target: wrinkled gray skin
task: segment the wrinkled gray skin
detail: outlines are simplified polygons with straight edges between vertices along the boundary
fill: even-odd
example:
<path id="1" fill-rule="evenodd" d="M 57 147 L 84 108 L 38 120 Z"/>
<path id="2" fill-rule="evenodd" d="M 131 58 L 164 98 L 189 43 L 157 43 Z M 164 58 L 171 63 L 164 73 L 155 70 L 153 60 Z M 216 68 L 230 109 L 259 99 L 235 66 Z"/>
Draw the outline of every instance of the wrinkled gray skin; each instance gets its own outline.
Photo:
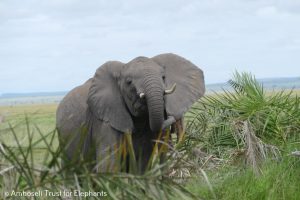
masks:
<path id="1" fill-rule="evenodd" d="M 140 164 L 139 169 L 143 172 L 153 149 L 153 142 L 156 138 L 163 125 L 167 126 L 174 122 L 173 120 L 166 121 L 168 117 L 172 116 L 176 120 L 181 119 L 185 111 L 198 99 L 203 95 L 205 91 L 203 71 L 189 61 L 181 57 L 174 54 L 162 54 L 152 58 L 138 57 L 126 64 L 116 61 L 109 61 L 98 68 L 93 78 L 92 78 L 82 85 L 75 88 L 67 94 L 60 104 L 57 110 L 57 126 L 59 133 L 60 145 L 66 145 L 66 153 L 69 160 L 77 160 L 80 155 L 96 160 L 98 164 L 94 168 L 98 171 L 102 172 L 107 171 L 114 171 L 115 163 L 115 157 L 112 152 L 120 143 L 124 136 L 123 132 L 131 132 L 133 143 L 135 153 Z M 165 89 L 169 89 L 176 82 L 176 89 L 172 94 L 164 95 Z M 141 93 L 145 94 L 143 98 L 139 98 Z"/>

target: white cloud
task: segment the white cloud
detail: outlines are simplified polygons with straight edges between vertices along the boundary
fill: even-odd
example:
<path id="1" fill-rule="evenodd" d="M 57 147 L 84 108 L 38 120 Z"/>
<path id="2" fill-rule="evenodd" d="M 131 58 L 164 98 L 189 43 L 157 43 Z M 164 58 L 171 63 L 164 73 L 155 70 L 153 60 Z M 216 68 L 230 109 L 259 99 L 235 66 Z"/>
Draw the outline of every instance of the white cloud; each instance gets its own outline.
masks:
<path id="1" fill-rule="evenodd" d="M 152 56 L 165 52 L 174 52 L 186 57 L 204 69 L 207 83 L 216 82 L 227 80 L 235 68 L 242 71 L 251 71 L 259 77 L 286 76 L 294 76 L 299 75 L 300 70 L 294 67 L 300 64 L 298 57 L 300 52 L 300 2 L 291 0 L 284 1 L 266 0 L 262 1 L 232 0 L 193 0 L 139 1 L 135 0 L 101 1 L 58 0 L 46 1 L 33 0 L 23 1 L 0 1 L 0 92 L 20 92 L 44 90 L 67 90 L 81 83 L 94 74 L 95 69 L 107 60 L 119 60 L 126 62 L 139 55 Z"/>

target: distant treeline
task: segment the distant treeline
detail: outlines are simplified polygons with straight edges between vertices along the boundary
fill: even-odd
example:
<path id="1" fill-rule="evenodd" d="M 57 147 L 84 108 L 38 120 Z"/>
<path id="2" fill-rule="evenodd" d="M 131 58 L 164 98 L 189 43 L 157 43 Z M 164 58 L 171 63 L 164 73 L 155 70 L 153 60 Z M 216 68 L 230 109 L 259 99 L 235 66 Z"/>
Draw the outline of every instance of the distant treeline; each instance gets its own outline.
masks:
<path id="1" fill-rule="evenodd" d="M 10 98 L 27 97 L 38 97 L 59 96 L 63 96 L 67 94 L 67 91 L 62 91 L 58 92 L 41 92 L 25 93 L 3 93 L 1 96 L 0 94 L 0 98 Z"/>
<path id="2" fill-rule="evenodd" d="M 258 79 L 257 78 L 258 82 L 262 83 L 264 88 L 267 89 L 300 89 L 300 77 L 294 77 L 292 78 L 272 78 L 262 79 Z M 229 90 L 231 89 L 228 83 L 218 83 L 214 84 L 207 84 L 206 86 L 206 90 L 209 92 L 216 91 L 221 91 L 223 87 L 223 89 Z"/>
<path id="3" fill-rule="evenodd" d="M 294 77 L 290 78 L 276 78 L 258 79 L 259 82 L 262 83 L 265 89 L 300 89 L 300 77 Z M 3 93 L 0 97 L 1 98 L 9 98 L 28 97 L 43 97 L 60 96 L 64 96 L 66 95 L 68 91 L 61 91 L 59 92 L 45 92 L 25 93 Z M 207 84 L 205 89 L 209 92 L 216 91 L 221 91 L 223 87 L 223 89 L 230 89 L 229 85 L 226 83 L 217 83 L 213 84 Z"/>

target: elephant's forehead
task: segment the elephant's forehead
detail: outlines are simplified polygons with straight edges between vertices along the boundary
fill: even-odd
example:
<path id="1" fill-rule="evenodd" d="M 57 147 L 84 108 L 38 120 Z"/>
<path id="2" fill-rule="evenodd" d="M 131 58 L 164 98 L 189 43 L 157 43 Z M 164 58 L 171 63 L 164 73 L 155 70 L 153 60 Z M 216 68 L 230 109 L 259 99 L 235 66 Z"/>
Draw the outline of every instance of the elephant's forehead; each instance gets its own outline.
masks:
<path id="1" fill-rule="evenodd" d="M 145 74 L 146 71 L 149 71 L 160 74 L 164 72 L 163 67 L 159 65 L 155 62 L 150 59 L 146 59 L 142 57 L 142 58 L 133 60 L 127 64 L 125 66 L 125 73 L 123 74 L 134 75 L 140 75 Z"/>

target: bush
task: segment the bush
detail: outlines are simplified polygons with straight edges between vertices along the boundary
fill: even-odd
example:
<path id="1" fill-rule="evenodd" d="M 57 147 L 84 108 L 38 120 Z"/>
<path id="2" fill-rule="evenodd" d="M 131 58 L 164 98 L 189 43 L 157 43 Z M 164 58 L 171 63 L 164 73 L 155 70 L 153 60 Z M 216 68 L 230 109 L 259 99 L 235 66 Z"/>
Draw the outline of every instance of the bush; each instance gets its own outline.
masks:
<path id="1" fill-rule="evenodd" d="M 197 146 L 207 153 L 211 153 L 220 157 L 227 157 L 231 155 L 233 149 L 245 155 L 247 161 L 255 170 L 259 170 L 257 167 L 261 160 L 265 160 L 270 155 L 276 158 L 280 155 L 280 148 L 290 142 L 299 140 L 300 136 L 300 108 L 299 110 L 300 98 L 291 91 L 270 91 L 266 92 L 261 84 L 251 74 L 243 73 L 240 74 L 236 72 L 233 77 L 228 83 L 231 87 L 231 90 L 224 90 L 220 93 L 216 93 L 206 96 L 195 103 L 186 115 L 187 133 L 189 137 L 187 141 L 193 146 Z"/>

